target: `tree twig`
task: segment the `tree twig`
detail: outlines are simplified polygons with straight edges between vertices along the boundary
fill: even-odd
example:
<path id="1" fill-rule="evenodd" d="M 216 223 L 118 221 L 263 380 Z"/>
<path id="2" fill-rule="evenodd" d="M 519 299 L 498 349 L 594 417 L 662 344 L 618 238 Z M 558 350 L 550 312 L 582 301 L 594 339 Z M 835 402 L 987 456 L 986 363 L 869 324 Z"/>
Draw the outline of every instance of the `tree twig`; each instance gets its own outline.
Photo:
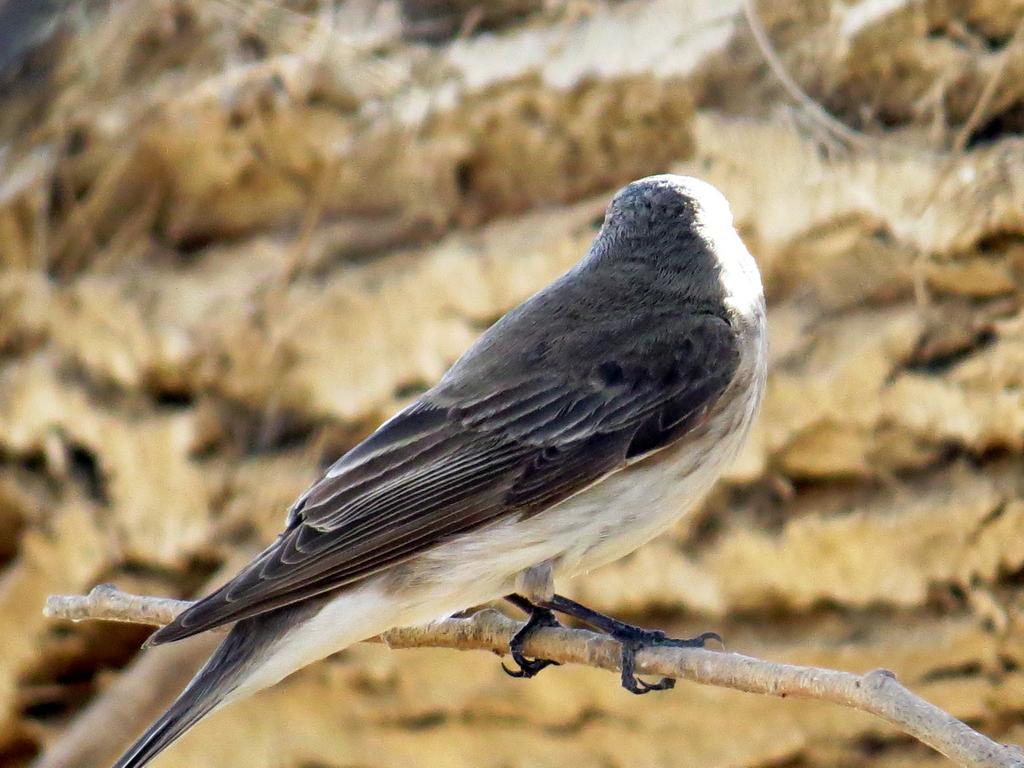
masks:
<path id="1" fill-rule="evenodd" d="M 970 139 L 982 121 L 988 114 L 988 110 L 1002 80 L 1006 69 L 1012 56 L 1024 38 L 1024 18 L 1022 18 L 1010 39 L 1005 46 L 996 64 L 986 82 L 972 110 L 955 139 L 952 146 L 952 153 L 956 156 L 965 150 Z"/>
<path id="2" fill-rule="evenodd" d="M 755 0 L 744 0 L 743 9 L 749 28 L 760 51 L 772 72 L 786 91 L 806 112 L 816 122 L 834 135 L 844 140 L 851 146 L 860 150 L 871 150 L 874 146 L 870 137 L 845 124 L 831 114 L 805 91 L 792 77 L 779 57 L 757 12 Z"/>
<path id="3" fill-rule="evenodd" d="M 43 611 L 44 616 L 75 621 L 98 619 L 163 627 L 191 605 L 189 601 L 138 595 L 123 592 L 111 584 L 100 584 L 93 588 L 87 596 L 67 595 L 56 595 L 48 597 Z"/>
<path id="4" fill-rule="evenodd" d="M 770 662 L 738 654 L 691 648 L 655 647 L 638 652 L 636 669 L 639 673 L 662 676 L 765 695 L 825 701 L 874 714 L 931 747 L 960 765 L 975 768 L 1024 768 L 1024 750 L 997 743 L 909 691 L 886 669 L 859 675 L 833 670 Z M 510 639 L 522 624 L 488 608 L 466 618 L 449 619 L 420 627 L 394 629 L 377 638 L 392 648 L 432 647 L 507 653 Z M 191 602 L 127 594 L 110 585 L 99 585 L 86 596 L 50 596 L 44 610 L 45 616 L 75 620 L 99 619 L 158 625 L 168 623 Z M 621 646 L 612 638 L 582 629 L 542 628 L 529 638 L 524 649 L 527 656 L 618 671 Z"/>

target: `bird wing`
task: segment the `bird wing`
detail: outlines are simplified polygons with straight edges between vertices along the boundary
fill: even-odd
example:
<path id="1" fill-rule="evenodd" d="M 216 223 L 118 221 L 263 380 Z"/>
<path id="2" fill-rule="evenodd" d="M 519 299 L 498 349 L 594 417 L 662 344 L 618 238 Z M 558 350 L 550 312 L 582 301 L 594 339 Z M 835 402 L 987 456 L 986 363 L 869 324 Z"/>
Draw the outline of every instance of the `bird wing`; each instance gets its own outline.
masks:
<path id="1" fill-rule="evenodd" d="M 559 372 L 523 365 L 517 375 L 453 395 L 438 387 L 390 420 L 340 459 L 296 501 L 277 540 L 223 587 L 190 608 L 151 638 L 151 644 L 171 641 L 348 585 L 459 536 L 505 519 L 520 519 L 546 509 L 640 457 L 672 443 L 702 421 L 731 381 L 739 356 L 735 333 L 723 317 L 702 313 L 654 350 L 618 354 L 613 344 L 579 370 Z"/>

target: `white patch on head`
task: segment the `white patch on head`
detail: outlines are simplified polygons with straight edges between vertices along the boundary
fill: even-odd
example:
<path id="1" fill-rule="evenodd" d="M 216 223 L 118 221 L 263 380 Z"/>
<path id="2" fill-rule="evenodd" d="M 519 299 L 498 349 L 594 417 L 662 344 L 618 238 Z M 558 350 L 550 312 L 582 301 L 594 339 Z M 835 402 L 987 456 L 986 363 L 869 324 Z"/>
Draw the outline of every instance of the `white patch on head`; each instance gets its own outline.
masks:
<path id="1" fill-rule="evenodd" d="M 726 297 L 726 302 L 739 316 L 754 323 L 764 312 L 763 288 L 760 274 L 755 261 L 736 231 L 732 212 L 726 197 L 712 184 L 694 177 L 670 174 L 662 174 L 645 178 L 635 183 L 650 182 L 675 188 L 696 202 L 696 230 L 708 242 L 721 263 L 721 281 Z"/>

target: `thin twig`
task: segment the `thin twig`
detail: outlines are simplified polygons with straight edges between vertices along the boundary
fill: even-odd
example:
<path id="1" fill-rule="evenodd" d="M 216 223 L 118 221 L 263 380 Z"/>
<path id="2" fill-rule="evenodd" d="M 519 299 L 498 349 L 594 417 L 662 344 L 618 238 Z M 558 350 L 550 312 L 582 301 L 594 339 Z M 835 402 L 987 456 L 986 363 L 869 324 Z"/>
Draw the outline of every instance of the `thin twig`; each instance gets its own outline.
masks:
<path id="1" fill-rule="evenodd" d="M 762 54 L 773 73 L 790 96 L 819 124 L 857 149 L 867 150 L 875 147 L 870 137 L 852 128 L 833 116 L 804 90 L 792 77 L 779 57 L 757 12 L 755 0 L 744 0 L 743 6 L 747 23 Z"/>
<path id="2" fill-rule="evenodd" d="M 77 621 L 98 619 L 163 627 L 191 605 L 189 601 L 138 595 L 123 592 L 111 584 L 100 584 L 93 588 L 87 596 L 70 596 L 56 595 L 48 597 L 43 611 L 44 616 Z"/>
<path id="3" fill-rule="evenodd" d="M 1010 39 L 1004 47 L 997 63 L 986 82 L 969 116 L 955 138 L 952 147 L 952 154 L 957 155 L 962 153 L 966 147 L 968 142 L 983 119 L 987 116 L 989 107 L 1003 78 L 1004 73 L 1013 53 L 1024 38 L 1024 18 L 1022 18 Z"/>
<path id="4" fill-rule="evenodd" d="M 1024 750 L 995 742 L 909 691 L 887 670 L 876 670 L 863 676 L 840 671 L 769 662 L 737 654 L 690 648 L 655 647 L 642 650 L 638 655 L 636 669 L 640 673 L 674 678 L 766 695 L 827 701 L 876 715 L 958 763 L 973 768 L 1024 768 Z M 393 648 L 434 647 L 507 653 L 510 638 L 523 625 L 493 610 L 483 610 L 467 618 L 449 619 L 421 627 L 390 630 L 379 638 Z M 101 585 L 86 596 L 51 596 L 47 601 L 45 615 L 73 620 L 100 619 L 158 624 L 168 621 L 191 603 L 122 593 L 110 585 Z M 619 670 L 621 646 L 612 638 L 580 629 L 544 628 L 529 637 L 524 648 L 527 656 L 614 670 Z"/>
<path id="5" fill-rule="evenodd" d="M 971 112 L 953 140 L 950 152 L 918 210 L 917 215 L 922 217 L 936 200 L 940 189 L 964 155 L 967 145 L 983 119 L 988 115 L 988 110 L 1002 80 L 1006 69 L 1013 53 L 1024 39 L 1024 18 L 1022 18 L 1000 55 L 998 62 L 990 74 Z M 927 267 L 931 256 L 923 249 L 915 259 L 912 267 L 916 307 L 922 310 L 930 305 L 927 287 Z"/>

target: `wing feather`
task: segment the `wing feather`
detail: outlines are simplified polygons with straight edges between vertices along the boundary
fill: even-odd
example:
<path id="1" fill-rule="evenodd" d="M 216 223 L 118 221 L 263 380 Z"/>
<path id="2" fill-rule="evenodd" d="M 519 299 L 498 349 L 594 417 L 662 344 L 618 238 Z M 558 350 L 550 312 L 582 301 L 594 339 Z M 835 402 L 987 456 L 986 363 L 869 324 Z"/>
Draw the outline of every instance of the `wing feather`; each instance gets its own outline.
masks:
<path id="1" fill-rule="evenodd" d="M 702 421 L 728 385 L 739 359 L 734 332 L 726 320 L 712 314 L 691 317 L 677 335 L 659 341 L 659 346 L 638 351 L 602 342 L 602 355 L 583 370 L 559 371 L 527 364 L 503 382 L 485 377 L 469 392 L 439 385 L 336 462 L 290 509 L 286 528 L 277 540 L 227 584 L 183 613 L 153 637 L 152 642 L 167 642 L 350 584 L 463 534 L 502 520 L 539 513 L 636 459 L 670 444 Z M 716 363 L 691 353 L 695 348 Z"/>

